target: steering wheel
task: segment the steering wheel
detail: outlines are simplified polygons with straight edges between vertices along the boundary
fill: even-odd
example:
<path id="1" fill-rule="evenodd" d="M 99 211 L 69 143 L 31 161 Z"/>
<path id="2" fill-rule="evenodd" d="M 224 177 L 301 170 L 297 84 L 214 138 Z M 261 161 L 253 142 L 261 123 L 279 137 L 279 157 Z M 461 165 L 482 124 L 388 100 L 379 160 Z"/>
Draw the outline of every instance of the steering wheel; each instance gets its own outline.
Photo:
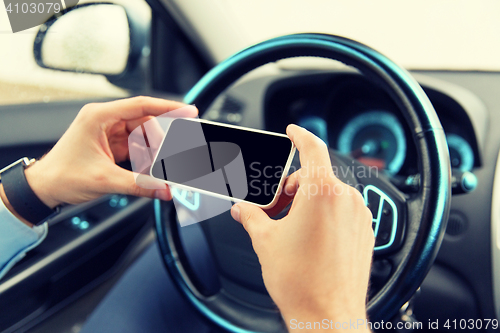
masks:
<path id="1" fill-rule="evenodd" d="M 272 39 L 250 47 L 232 56 L 208 72 L 191 90 L 185 97 L 185 103 L 196 105 L 201 113 L 206 110 L 216 97 L 244 74 L 267 63 L 291 57 L 308 56 L 328 58 L 340 61 L 355 68 L 388 92 L 401 111 L 413 135 L 413 140 L 417 148 L 420 183 L 418 191 L 410 195 L 400 191 L 382 175 L 371 175 L 361 178 L 351 175 L 361 187 L 366 203 L 374 215 L 373 226 L 376 234 L 375 257 L 390 262 L 392 269 L 384 284 L 369 300 L 367 305 L 368 317 L 371 321 L 389 320 L 411 297 L 420 285 L 434 261 L 442 240 L 449 211 L 450 197 L 450 163 L 445 135 L 438 118 L 429 100 L 419 85 L 409 73 L 376 51 L 360 43 L 337 36 L 321 34 L 295 34 Z M 183 296 L 206 318 L 217 326 L 233 332 L 287 332 L 286 326 L 278 310 L 269 297 L 262 282 L 260 267 L 244 229 L 230 217 L 229 213 L 222 214 L 202 223 L 204 234 L 215 258 L 217 273 L 221 282 L 220 290 L 211 294 L 207 293 L 189 265 L 181 241 L 173 204 L 155 200 L 156 231 L 163 260 L 170 275 Z M 336 165 L 350 165 L 363 166 L 347 157 L 331 152 L 332 162 Z"/>

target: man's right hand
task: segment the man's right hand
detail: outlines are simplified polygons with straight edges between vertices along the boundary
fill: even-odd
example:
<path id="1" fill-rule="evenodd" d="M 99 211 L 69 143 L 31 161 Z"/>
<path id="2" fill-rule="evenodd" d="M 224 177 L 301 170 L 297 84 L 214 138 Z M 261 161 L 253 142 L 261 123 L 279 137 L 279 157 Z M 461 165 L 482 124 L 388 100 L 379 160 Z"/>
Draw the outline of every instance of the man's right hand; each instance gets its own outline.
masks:
<path id="1" fill-rule="evenodd" d="M 240 203 L 234 206 L 231 212 L 233 217 L 242 224 L 249 234 L 262 267 L 263 278 L 270 295 L 281 311 L 288 325 L 294 319 L 300 322 L 312 322 L 327 319 L 336 322 L 344 322 L 366 320 L 366 301 L 371 262 L 375 240 L 372 228 L 372 214 L 366 206 L 360 193 L 352 187 L 342 182 L 334 175 L 326 144 L 308 131 L 294 124 L 287 127 L 287 134 L 296 146 L 300 154 L 301 168 L 287 179 L 284 190 L 288 194 L 295 193 L 294 200 L 287 216 L 279 220 L 272 220 L 262 209 L 247 203 Z"/>

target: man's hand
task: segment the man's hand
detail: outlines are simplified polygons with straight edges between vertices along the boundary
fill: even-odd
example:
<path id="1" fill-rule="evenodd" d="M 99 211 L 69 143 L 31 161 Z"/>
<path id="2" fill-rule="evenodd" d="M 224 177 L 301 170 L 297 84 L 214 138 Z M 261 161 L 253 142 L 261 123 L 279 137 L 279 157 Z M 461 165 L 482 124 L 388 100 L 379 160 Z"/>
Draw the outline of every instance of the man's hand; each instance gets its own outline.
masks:
<path id="1" fill-rule="evenodd" d="M 284 191 L 289 199 L 295 195 L 288 215 L 280 220 L 273 220 L 261 209 L 251 204 L 241 203 L 234 206 L 231 212 L 233 217 L 242 224 L 249 234 L 262 267 L 264 282 L 272 298 L 280 309 L 288 325 L 293 318 L 301 322 L 312 322 L 327 319 L 339 322 L 353 320 L 366 319 L 366 300 L 374 242 L 371 213 L 365 205 L 361 194 L 355 189 L 345 184 L 334 176 L 326 144 L 306 130 L 291 124 L 287 129 L 288 135 L 299 151 L 302 168 L 287 178 Z"/>
<path id="2" fill-rule="evenodd" d="M 167 200 L 171 199 L 171 194 L 167 185 L 162 182 L 163 188 L 157 190 L 142 188 L 137 185 L 132 172 L 119 167 L 116 163 L 124 161 L 128 158 L 128 136 L 133 129 L 154 117 L 186 106 L 183 103 L 148 97 L 136 97 L 105 103 L 95 103 L 84 106 L 66 132 L 48 154 L 25 171 L 28 182 L 37 196 L 48 206 L 53 207 L 63 203 L 76 204 L 88 201 L 109 193 L 119 193 Z M 194 117 L 198 114 L 196 107 L 188 107 L 184 117 Z M 152 182 L 156 181 L 151 177 Z"/>

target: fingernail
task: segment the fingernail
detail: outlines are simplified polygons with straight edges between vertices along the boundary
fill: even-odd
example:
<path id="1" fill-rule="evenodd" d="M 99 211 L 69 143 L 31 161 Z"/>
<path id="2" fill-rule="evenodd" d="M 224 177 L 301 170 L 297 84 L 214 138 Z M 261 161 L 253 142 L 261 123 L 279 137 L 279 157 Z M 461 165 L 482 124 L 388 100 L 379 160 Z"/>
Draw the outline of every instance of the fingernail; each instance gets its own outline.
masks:
<path id="1" fill-rule="evenodd" d="M 296 194 L 297 187 L 293 184 L 287 184 L 285 187 L 285 194 L 289 196 Z"/>
<path id="2" fill-rule="evenodd" d="M 169 186 L 167 184 L 166 189 L 165 191 L 168 198 L 167 201 L 168 199 L 168 201 L 173 199 L 173 195 L 171 190 Z"/>
<path id="3" fill-rule="evenodd" d="M 155 198 L 165 201 L 168 201 L 172 199 L 170 192 L 167 190 L 155 190 Z"/>
<path id="4" fill-rule="evenodd" d="M 233 205 L 233 207 L 231 209 L 231 215 L 236 221 L 240 222 L 240 209 L 238 205 Z"/>

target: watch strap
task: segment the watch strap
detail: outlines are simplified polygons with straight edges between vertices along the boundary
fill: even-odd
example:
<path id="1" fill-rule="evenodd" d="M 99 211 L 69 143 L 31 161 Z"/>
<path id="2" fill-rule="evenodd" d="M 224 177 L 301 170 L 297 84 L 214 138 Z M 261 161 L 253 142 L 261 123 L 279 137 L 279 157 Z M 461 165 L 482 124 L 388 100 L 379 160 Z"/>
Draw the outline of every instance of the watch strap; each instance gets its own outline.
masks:
<path id="1" fill-rule="evenodd" d="M 36 225 L 40 225 L 57 212 L 44 204 L 32 190 L 26 178 L 24 170 L 25 166 L 21 162 L 4 171 L 1 175 L 1 182 L 3 186 L 5 194 L 10 204 L 18 214 L 31 223 Z"/>

